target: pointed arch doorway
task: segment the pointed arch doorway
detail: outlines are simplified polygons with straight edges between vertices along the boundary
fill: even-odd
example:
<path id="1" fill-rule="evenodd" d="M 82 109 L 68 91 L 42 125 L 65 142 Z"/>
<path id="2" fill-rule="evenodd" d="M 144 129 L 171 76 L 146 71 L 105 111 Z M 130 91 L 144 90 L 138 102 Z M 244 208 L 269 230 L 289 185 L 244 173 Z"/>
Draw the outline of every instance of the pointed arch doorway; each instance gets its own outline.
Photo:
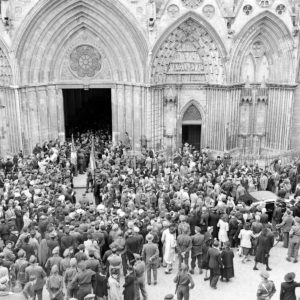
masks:
<path id="1" fill-rule="evenodd" d="M 202 123 L 202 119 L 201 114 L 197 107 L 193 104 L 191 104 L 186 110 L 183 115 L 182 120 L 182 144 L 188 143 L 188 144 L 193 146 L 196 150 L 200 150 L 201 148 L 201 137 Z"/>

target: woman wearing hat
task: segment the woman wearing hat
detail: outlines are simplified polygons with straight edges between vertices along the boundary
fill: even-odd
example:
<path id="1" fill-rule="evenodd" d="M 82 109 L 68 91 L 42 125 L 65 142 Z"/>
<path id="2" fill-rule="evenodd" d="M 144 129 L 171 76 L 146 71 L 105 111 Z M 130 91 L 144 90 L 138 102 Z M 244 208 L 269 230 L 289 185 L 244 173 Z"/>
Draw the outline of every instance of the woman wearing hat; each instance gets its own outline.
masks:
<path id="1" fill-rule="evenodd" d="M 260 273 L 261 279 L 262 277 L 262 282 L 259 284 L 257 292 L 257 300 L 270 300 L 275 293 L 276 291 L 275 285 L 273 281 L 268 279 L 269 278 L 269 274 L 267 271 L 263 271 Z"/>
<path id="2" fill-rule="evenodd" d="M 284 278 L 285 282 L 281 283 L 280 298 L 280 300 L 296 300 L 296 296 L 295 291 L 296 287 L 300 287 L 300 283 L 294 281 L 296 275 L 292 272 L 288 273 L 284 276 Z"/>

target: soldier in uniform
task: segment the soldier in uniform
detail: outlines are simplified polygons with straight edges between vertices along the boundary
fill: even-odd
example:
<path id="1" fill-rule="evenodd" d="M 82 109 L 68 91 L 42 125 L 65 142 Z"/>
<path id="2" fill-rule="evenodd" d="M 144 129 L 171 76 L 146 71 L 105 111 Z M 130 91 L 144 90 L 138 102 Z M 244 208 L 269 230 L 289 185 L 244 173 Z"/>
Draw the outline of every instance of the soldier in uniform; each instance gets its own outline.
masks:
<path id="1" fill-rule="evenodd" d="M 93 270 L 96 274 L 97 273 L 100 271 L 100 264 L 98 260 L 96 258 L 95 260 L 94 254 L 94 250 L 89 250 L 89 257 L 87 261 L 86 262 L 86 268 L 89 269 Z"/>
<path id="2" fill-rule="evenodd" d="M 178 252 L 179 264 L 179 269 L 181 265 L 183 260 L 188 267 L 189 253 L 192 248 L 192 240 L 190 236 L 189 237 L 189 232 L 187 228 L 184 228 L 182 232 L 177 238 L 177 245 L 176 247 Z"/>
<path id="3" fill-rule="evenodd" d="M 35 300 L 37 295 L 38 300 L 42 300 L 42 293 L 45 282 L 46 273 L 45 272 L 42 267 L 37 264 L 37 261 L 35 256 L 31 256 L 29 260 L 30 265 L 25 269 L 25 274 L 26 282 L 30 281 L 31 276 L 34 276 L 36 280 L 35 279 L 34 288 L 34 298 Z"/>
<path id="4" fill-rule="evenodd" d="M 72 283 L 71 285 L 73 279 L 76 275 L 78 272 L 77 267 L 77 263 L 76 258 L 71 258 L 70 262 L 70 266 L 66 271 L 64 277 L 64 281 L 67 292 L 67 299 L 74 298 L 76 298 L 77 294 L 77 289 L 72 287 Z"/>
<path id="5" fill-rule="evenodd" d="M 176 282 L 176 286 L 177 300 L 183 300 L 181 299 L 188 300 L 189 300 L 189 292 L 190 288 L 194 288 L 194 282 L 191 276 L 188 272 L 188 267 L 186 264 L 182 263 L 179 270 L 180 270 L 176 277 L 174 279 L 175 284 Z"/>
<path id="6" fill-rule="evenodd" d="M 48 289 L 49 295 L 51 300 L 62 300 L 64 299 L 63 286 L 63 280 L 62 276 L 59 275 L 59 270 L 57 265 L 53 265 L 51 269 L 51 273 L 47 281 L 46 285 L 47 291 Z"/>
<path id="7" fill-rule="evenodd" d="M 56 265 L 59 267 L 59 271 L 61 274 L 61 265 L 62 257 L 59 256 L 59 247 L 55 247 L 52 251 L 53 256 L 49 258 L 48 259 L 45 265 L 46 271 L 47 269 L 47 274 L 50 274 L 50 272 L 53 266 Z"/>
<path id="8" fill-rule="evenodd" d="M 201 228 L 197 226 L 195 226 L 195 235 L 192 236 L 192 242 L 191 259 L 192 257 L 191 264 L 191 268 L 190 273 L 193 274 L 194 274 L 195 264 L 197 259 L 198 263 L 199 273 L 201 274 L 203 273 L 202 268 L 203 248 L 204 240 L 204 236 L 205 235 L 201 234 Z"/>

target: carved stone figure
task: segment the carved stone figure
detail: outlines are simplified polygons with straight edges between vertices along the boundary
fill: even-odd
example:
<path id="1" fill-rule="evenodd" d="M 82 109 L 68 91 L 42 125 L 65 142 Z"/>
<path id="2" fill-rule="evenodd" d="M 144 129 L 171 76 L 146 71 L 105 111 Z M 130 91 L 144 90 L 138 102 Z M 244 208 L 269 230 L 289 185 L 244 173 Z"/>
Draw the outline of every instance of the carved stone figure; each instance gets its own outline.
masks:
<path id="1" fill-rule="evenodd" d="M 168 15 L 173 18 L 175 18 L 179 13 L 179 7 L 176 5 L 175 4 L 171 4 L 167 9 Z"/>
<path id="2" fill-rule="evenodd" d="M 202 10 L 203 14 L 208 18 L 212 18 L 215 14 L 215 7 L 212 5 L 205 5 Z"/>
<path id="3" fill-rule="evenodd" d="M 198 81 L 204 82 L 208 81 L 218 83 L 222 82 L 224 73 L 221 56 L 218 47 L 206 29 L 192 19 L 188 19 L 178 27 L 168 36 L 158 52 L 153 62 L 152 75 L 152 79 L 154 82 L 175 81 L 180 75 L 181 80 L 189 80 L 189 74 L 193 74 Z M 211 72 L 213 76 L 210 76 Z"/>
<path id="4" fill-rule="evenodd" d="M 262 41 L 257 41 L 253 43 L 251 51 L 252 55 L 256 58 L 259 58 L 263 56 L 266 50 L 264 45 Z"/>
<path id="5" fill-rule="evenodd" d="M 256 0 L 259 6 L 264 7 L 262 8 L 266 8 L 269 7 L 273 4 L 274 0 Z"/>

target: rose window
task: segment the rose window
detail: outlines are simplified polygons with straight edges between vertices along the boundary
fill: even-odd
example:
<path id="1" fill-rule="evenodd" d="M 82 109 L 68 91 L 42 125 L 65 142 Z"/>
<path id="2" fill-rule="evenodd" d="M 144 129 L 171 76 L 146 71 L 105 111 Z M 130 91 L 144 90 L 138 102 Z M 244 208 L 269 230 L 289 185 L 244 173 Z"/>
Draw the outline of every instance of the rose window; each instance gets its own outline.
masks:
<path id="1" fill-rule="evenodd" d="M 73 50 L 70 56 L 70 69 L 74 72 L 80 77 L 94 77 L 99 70 L 100 72 L 101 66 L 101 56 L 98 51 L 98 50 L 93 47 L 89 45 L 81 45 L 83 46 L 79 46 Z"/>

